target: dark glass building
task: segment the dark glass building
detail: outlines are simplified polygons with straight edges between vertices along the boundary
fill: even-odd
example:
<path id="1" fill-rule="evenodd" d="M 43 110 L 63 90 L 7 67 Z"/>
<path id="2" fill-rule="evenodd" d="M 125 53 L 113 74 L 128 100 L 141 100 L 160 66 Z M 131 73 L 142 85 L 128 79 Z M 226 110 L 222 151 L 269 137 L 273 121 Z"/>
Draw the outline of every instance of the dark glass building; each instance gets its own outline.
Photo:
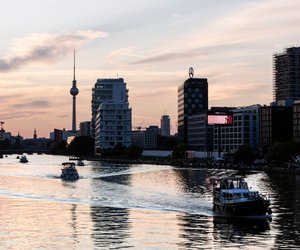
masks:
<path id="1" fill-rule="evenodd" d="M 285 49 L 287 50 L 284 53 L 276 54 L 273 56 L 274 62 L 273 66 L 274 68 L 274 100 L 278 101 L 281 100 L 300 100 L 300 47 L 293 47 Z"/>
<path id="2" fill-rule="evenodd" d="M 191 77 L 184 82 L 178 89 L 178 139 L 180 143 L 185 143 L 187 146 L 188 140 L 188 117 L 197 114 L 206 114 L 208 107 L 208 82 L 206 78 L 193 78 Z"/>
<path id="3" fill-rule="evenodd" d="M 299 142 L 300 142 L 300 101 L 296 101 L 293 105 L 293 140 Z"/>
<path id="4" fill-rule="evenodd" d="M 281 142 L 285 141 L 292 140 L 293 136 L 293 110 L 292 106 L 264 106 L 259 108 L 260 128 L 260 144 L 261 148 L 269 146 L 277 142 Z"/>

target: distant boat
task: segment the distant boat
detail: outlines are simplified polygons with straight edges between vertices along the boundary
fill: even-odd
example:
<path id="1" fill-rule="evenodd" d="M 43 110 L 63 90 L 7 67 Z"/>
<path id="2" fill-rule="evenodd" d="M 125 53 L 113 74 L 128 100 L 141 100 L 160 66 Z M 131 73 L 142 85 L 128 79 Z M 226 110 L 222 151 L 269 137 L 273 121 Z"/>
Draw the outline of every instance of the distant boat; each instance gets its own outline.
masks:
<path id="1" fill-rule="evenodd" d="M 77 166 L 84 166 L 84 163 L 80 158 L 77 162 Z"/>
<path id="2" fill-rule="evenodd" d="M 71 162 L 66 162 L 62 163 L 63 166 L 61 170 L 62 170 L 60 177 L 63 180 L 67 180 L 74 181 L 79 179 L 79 176 L 76 167 L 75 163 Z"/>
<path id="3" fill-rule="evenodd" d="M 253 191 L 249 189 L 247 184 L 243 178 L 233 177 L 226 177 L 219 179 L 213 179 L 213 211 L 221 213 L 226 215 L 241 216 L 260 216 L 272 213 L 270 206 L 270 200 L 262 195 L 257 191 Z"/>
<path id="4" fill-rule="evenodd" d="M 80 158 L 75 156 L 71 156 L 70 155 L 69 160 L 76 160 L 74 161 L 79 160 L 80 160 Z"/>
<path id="5" fill-rule="evenodd" d="M 24 155 L 21 156 L 19 161 L 22 163 L 27 163 L 28 161 L 27 157 Z"/>

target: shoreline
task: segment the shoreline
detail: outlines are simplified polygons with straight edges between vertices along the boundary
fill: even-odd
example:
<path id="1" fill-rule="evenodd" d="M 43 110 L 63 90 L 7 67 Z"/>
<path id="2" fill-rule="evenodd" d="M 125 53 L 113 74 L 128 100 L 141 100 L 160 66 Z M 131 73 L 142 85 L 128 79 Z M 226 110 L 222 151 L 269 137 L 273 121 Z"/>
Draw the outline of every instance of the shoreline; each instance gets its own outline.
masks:
<path id="1" fill-rule="evenodd" d="M 238 170 L 241 171 L 260 171 L 268 173 L 276 173 L 293 174 L 300 175 L 300 168 L 273 167 L 263 166 L 256 166 L 252 165 L 248 166 L 239 165 L 221 164 L 217 164 L 195 163 L 188 163 L 177 161 L 173 161 L 162 159 L 151 159 L 153 160 L 147 159 L 148 160 L 140 159 L 136 160 L 120 159 L 112 159 L 90 158 L 86 158 L 86 160 L 93 161 L 99 161 L 108 162 L 116 164 L 138 164 L 161 165 L 168 165 L 177 168 L 191 168 L 216 169 Z"/>

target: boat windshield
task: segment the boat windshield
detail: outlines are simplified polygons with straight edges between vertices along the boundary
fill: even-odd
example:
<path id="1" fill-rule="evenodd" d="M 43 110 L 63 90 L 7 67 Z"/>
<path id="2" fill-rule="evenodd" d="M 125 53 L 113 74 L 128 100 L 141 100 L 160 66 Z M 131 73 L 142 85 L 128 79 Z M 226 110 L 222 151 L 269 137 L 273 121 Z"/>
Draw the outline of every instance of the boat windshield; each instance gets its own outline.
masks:
<path id="1" fill-rule="evenodd" d="M 248 189 L 248 186 L 246 182 L 243 178 L 222 178 L 224 179 L 219 179 L 214 181 L 214 189 L 218 190 L 219 189 Z"/>
<path id="2" fill-rule="evenodd" d="M 75 170 L 75 163 L 71 163 L 65 162 L 67 163 L 62 163 L 62 167 L 63 165 L 62 169 L 65 169 L 72 168 L 70 169 L 74 168 Z"/>

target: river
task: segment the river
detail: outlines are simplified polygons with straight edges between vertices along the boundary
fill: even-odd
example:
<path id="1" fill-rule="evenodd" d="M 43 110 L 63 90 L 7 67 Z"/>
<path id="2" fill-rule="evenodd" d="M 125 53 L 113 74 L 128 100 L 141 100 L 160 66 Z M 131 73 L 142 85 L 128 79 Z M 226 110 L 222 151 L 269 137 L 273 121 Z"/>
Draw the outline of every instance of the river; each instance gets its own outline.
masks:
<path id="1" fill-rule="evenodd" d="M 14 154 L 0 159 L 0 249 L 7 249 L 182 249 L 295 249 L 300 247 L 300 176 L 268 174 L 254 171 L 242 172 L 230 170 L 215 170 L 178 168 L 160 165 L 115 165 L 110 163 L 85 161 L 85 166 L 77 167 L 81 179 L 74 182 L 65 182 L 60 179 L 61 163 L 69 159 L 64 156 L 38 155 L 27 155 L 29 162 L 25 164 L 19 163 Z M 212 190 L 209 178 L 221 176 L 241 176 L 245 178 L 249 186 L 269 196 L 273 212 L 271 220 L 251 220 L 216 217 L 212 211 Z"/>

